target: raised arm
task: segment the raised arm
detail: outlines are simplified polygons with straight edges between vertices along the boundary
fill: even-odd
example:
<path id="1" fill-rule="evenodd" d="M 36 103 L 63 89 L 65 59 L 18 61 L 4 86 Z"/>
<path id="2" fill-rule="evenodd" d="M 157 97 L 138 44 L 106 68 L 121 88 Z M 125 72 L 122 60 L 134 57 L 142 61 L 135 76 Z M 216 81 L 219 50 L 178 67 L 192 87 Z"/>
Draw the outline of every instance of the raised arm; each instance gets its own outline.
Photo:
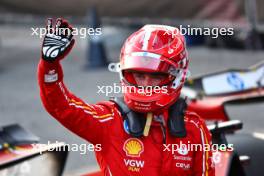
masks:
<path id="1" fill-rule="evenodd" d="M 56 22 L 55 28 L 52 28 L 52 21 L 49 19 L 47 23 L 47 31 L 51 33 L 47 33 L 44 39 L 42 47 L 42 56 L 39 63 L 38 70 L 38 81 L 40 89 L 40 94 L 42 102 L 47 111 L 56 119 L 67 128 L 81 137 L 92 143 L 103 143 L 107 133 L 107 128 L 113 119 L 114 105 L 110 103 L 103 104 L 89 105 L 69 92 L 63 82 L 63 73 L 60 61 L 62 59 L 69 53 L 74 44 L 74 40 L 71 33 L 72 29 L 66 21 L 59 19 Z M 59 33 L 58 30 L 63 31 L 62 28 L 66 29 L 66 33 Z M 53 32 L 50 30 L 53 29 Z"/>

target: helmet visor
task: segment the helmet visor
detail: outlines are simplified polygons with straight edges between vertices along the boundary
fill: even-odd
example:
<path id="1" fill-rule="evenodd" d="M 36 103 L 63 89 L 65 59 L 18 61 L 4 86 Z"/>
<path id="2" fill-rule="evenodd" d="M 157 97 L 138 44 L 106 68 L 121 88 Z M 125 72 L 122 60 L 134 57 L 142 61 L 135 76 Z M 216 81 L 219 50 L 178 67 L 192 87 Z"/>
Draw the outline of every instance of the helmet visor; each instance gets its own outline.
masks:
<path id="1" fill-rule="evenodd" d="M 171 75 L 166 73 L 156 72 L 147 72 L 131 70 L 125 70 L 123 73 L 123 75 L 125 79 L 128 83 L 133 85 L 146 87 L 147 86 L 161 86 L 166 85 L 173 81 L 174 80 L 174 76 Z"/>
<path id="2" fill-rule="evenodd" d="M 163 56 L 157 54 L 146 52 L 135 52 L 125 56 L 124 57 L 123 61 L 122 59 L 120 65 L 121 65 L 122 75 L 126 82 L 127 82 L 134 85 L 141 86 L 159 86 L 166 85 L 170 83 L 176 78 L 177 78 L 182 75 L 180 74 L 182 69 L 178 69 L 173 65 L 170 63 L 166 62 Z"/>
<path id="3" fill-rule="evenodd" d="M 146 52 L 135 52 L 125 56 L 124 55 L 124 59 L 121 60 L 121 69 L 124 70 L 128 69 L 131 70 L 146 71 L 159 72 L 163 72 L 167 73 L 170 67 L 172 67 L 172 65 L 168 63 L 161 59 L 163 57 L 157 54 Z"/>

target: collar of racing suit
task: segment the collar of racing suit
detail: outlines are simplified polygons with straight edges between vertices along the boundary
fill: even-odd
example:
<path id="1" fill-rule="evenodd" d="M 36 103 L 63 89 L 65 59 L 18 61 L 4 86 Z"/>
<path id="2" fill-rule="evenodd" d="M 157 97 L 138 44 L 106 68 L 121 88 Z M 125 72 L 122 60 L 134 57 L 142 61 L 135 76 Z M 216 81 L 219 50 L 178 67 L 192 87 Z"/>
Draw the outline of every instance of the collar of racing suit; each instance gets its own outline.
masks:
<path id="1" fill-rule="evenodd" d="M 163 135 L 167 134 L 165 133 L 166 127 L 169 128 L 169 131 L 172 136 L 176 137 L 181 138 L 186 136 L 186 132 L 184 120 L 185 112 L 187 105 L 185 100 L 180 98 L 173 105 L 172 104 L 168 110 L 164 110 L 162 114 L 154 114 L 154 122 L 151 123 L 151 125 L 161 125 L 163 133 Z M 117 106 L 123 118 L 124 122 L 124 128 L 128 128 L 126 130 L 134 137 L 141 137 L 143 136 L 143 132 L 146 124 L 146 114 L 133 111 L 126 105 L 123 98 L 114 98 L 116 99 L 112 100 Z"/>

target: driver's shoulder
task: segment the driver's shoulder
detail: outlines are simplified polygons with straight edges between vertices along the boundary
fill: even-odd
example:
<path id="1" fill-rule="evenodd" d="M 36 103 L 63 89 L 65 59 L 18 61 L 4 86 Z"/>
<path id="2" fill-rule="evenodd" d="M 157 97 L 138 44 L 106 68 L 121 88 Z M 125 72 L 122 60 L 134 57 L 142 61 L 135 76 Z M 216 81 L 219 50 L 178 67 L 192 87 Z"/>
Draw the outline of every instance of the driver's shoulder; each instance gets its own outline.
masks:
<path id="1" fill-rule="evenodd" d="M 206 125 L 205 124 L 204 118 L 203 120 L 197 113 L 189 111 L 187 111 L 185 112 L 184 121 L 186 126 L 191 126 L 193 130 L 194 129 L 199 130 L 199 132 L 201 128 L 205 128 Z"/>

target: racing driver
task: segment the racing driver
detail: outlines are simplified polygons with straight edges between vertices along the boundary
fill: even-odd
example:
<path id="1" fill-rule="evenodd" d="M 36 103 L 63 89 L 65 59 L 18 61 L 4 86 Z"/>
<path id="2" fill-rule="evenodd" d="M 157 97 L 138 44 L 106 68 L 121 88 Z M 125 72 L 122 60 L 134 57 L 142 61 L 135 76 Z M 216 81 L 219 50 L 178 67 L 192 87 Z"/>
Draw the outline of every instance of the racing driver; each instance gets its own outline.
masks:
<path id="1" fill-rule="evenodd" d="M 146 25 L 128 37 L 121 50 L 119 63 L 111 65 L 111 70 L 119 72 L 121 85 L 126 88 L 122 97 L 93 104 L 86 103 L 74 95 L 68 90 L 63 82 L 63 71 L 60 62 L 71 50 L 75 42 L 72 34 L 73 28 L 64 19 L 58 19 L 54 22 L 48 18 L 46 27 L 47 32 L 43 40 L 41 57 L 38 69 L 38 77 L 41 99 L 47 111 L 64 126 L 87 141 L 95 145 L 100 144 L 102 149 L 96 152 L 96 158 L 103 174 L 109 176 L 132 176 L 136 175 L 145 176 L 215 176 L 212 158 L 212 152 L 203 146 L 211 146 L 211 136 L 203 120 L 194 113 L 187 111 L 185 100 L 180 97 L 180 92 L 187 77 L 189 60 L 185 46 L 184 37 L 179 33 L 177 28 L 163 25 Z M 190 144 L 202 146 L 193 150 Z M 146 90 L 150 90 L 152 94 L 145 94 Z"/>

